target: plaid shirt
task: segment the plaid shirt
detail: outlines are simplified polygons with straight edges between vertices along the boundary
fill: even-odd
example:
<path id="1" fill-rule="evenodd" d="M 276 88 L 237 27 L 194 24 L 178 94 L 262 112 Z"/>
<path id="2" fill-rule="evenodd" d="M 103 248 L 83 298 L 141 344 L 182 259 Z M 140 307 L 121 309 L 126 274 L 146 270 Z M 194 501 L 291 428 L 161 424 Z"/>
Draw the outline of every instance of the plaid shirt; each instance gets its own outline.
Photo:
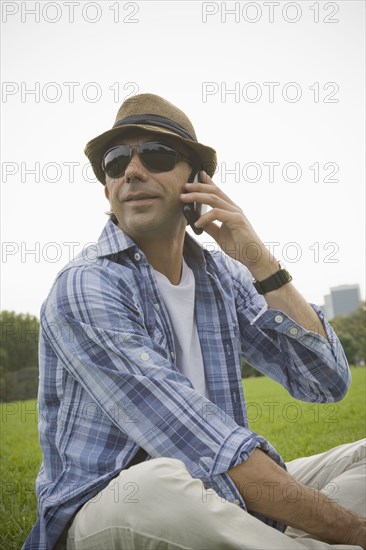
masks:
<path id="1" fill-rule="evenodd" d="M 176 367 L 172 328 L 151 267 L 135 243 L 109 220 L 97 244 L 88 248 L 60 272 L 41 311 L 39 411 L 39 430 L 43 461 L 37 480 L 38 519 L 24 546 L 28 550 L 47 550 L 53 547 L 80 507 L 104 488 L 131 460 L 140 447 L 146 450 L 148 457 L 170 457 L 182 460 L 193 477 L 200 478 L 206 487 L 214 489 L 219 495 L 246 508 L 243 500 L 227 473 L 231 468 L 247 459 L 257 446 L 283 467 L 284 463 L 274 448 L 262 437 L 249 429 L 241 378 L 241 358 L 284 386 L 295 399 L 325 403 L 343 398 L 350 382 L 350 373 L 340 342 L 319 311 L 330 341 L 302 328 L 282 312 L 267 308 L 264 298 L 255 291 L 249 271 L 239 263 L 222 253 L 205 251 L 187 234 L 184 249 L 185 260 L 194 273 L 196 286 L 195 313 L 209 395 L 209 400 L 194 390 L 190 382 Z M 284 526 L 262 517 L 266 523 L 283 531 Z"/>

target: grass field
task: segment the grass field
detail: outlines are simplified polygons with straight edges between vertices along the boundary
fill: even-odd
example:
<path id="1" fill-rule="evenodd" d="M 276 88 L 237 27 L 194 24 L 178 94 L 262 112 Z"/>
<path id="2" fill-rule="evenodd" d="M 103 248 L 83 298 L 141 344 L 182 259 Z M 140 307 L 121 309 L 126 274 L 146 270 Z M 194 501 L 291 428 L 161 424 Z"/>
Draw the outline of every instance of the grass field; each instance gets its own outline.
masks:
<path id="1" fill-rule="evenodd" d="M 354 441 L 365 437 L 366 425 L 366 368 L 351 368 L 352 374 L 352 384 L 346 396 L 341 402 L 325 404 L 314 404 L 302 402 L 292 399 L 283 387 L 267 378 L 252 378 L 244 381 L 244 388 L 247 406 L 247 411 L 251 429 L 267 438 L 278 450 L 285 461 L 289 461 L 300 456 L 307 456 L 321 452 L 342 443 Z"/>
<path id="2" fill-rule="evenodd" d="M 366 368 L 352 369 L 352 385 L 345 399 L 340 403 L 320 405 L 305 403 L 293 400 L 281 386 L 264 377 L 248 379 L 244 380 L 244 387 L 251 429 L 266 437 L 277 449 L 286 461 L 299 457 L 317 453 L 342 443 L 356 440 L 365 437 L 366 411 Z M 0 550 L 19 550 L 36 518 L 36 501 L 34 491 L 34 483 L 41 460 L 41 454 L 38 446 L 36 404 L 34 401 L 3 404 L 1 408 L 1 455 L 0 470 L 2 482 L 0 508 Z"/>

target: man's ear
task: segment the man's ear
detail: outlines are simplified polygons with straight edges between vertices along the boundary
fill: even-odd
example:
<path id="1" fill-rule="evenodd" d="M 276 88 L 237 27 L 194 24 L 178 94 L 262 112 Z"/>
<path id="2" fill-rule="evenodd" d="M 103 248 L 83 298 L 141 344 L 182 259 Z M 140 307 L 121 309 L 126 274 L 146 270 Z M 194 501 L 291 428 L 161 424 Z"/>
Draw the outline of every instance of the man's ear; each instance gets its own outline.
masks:
<path id="1" fill-rule="evenodd" d="M 109 199 L 109 189 L 107 185 L 107 182 L 104 186 L 104 193 L 107 199 L 108 201 Z"/>

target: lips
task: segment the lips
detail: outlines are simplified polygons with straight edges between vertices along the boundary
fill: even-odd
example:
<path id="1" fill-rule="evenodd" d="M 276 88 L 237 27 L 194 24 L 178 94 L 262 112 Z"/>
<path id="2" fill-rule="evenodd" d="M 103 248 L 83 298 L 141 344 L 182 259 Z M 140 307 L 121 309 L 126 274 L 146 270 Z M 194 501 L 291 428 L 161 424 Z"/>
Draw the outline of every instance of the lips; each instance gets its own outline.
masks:
<path id="1" fill-rule="evenodd" d="M 136 194 L 128 194 L 124 200 L 124 202 L 140 201 L 154 199 L 159 198 L 155 195 L 143 193 L 138 193 Z"/>

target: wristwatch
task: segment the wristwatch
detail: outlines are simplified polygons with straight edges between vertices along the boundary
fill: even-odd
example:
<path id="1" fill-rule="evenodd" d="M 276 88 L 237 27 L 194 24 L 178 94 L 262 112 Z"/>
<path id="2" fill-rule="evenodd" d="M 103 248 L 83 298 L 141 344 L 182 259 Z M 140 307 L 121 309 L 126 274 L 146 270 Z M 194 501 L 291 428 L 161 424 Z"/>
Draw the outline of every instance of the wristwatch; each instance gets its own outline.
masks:
<path id="1" fill-rule="evenodd" d="M 253 284 L 258 293 L 262 295 L 271 291 L 276 290 L 280 288 L 284 285 L 292 281 L 292 277 L 287 270 L 281 267 L 279 262 L 279 271 L 273 274 L 266 279 L 260 282 L 257 281 L 253 281 Z"/>

